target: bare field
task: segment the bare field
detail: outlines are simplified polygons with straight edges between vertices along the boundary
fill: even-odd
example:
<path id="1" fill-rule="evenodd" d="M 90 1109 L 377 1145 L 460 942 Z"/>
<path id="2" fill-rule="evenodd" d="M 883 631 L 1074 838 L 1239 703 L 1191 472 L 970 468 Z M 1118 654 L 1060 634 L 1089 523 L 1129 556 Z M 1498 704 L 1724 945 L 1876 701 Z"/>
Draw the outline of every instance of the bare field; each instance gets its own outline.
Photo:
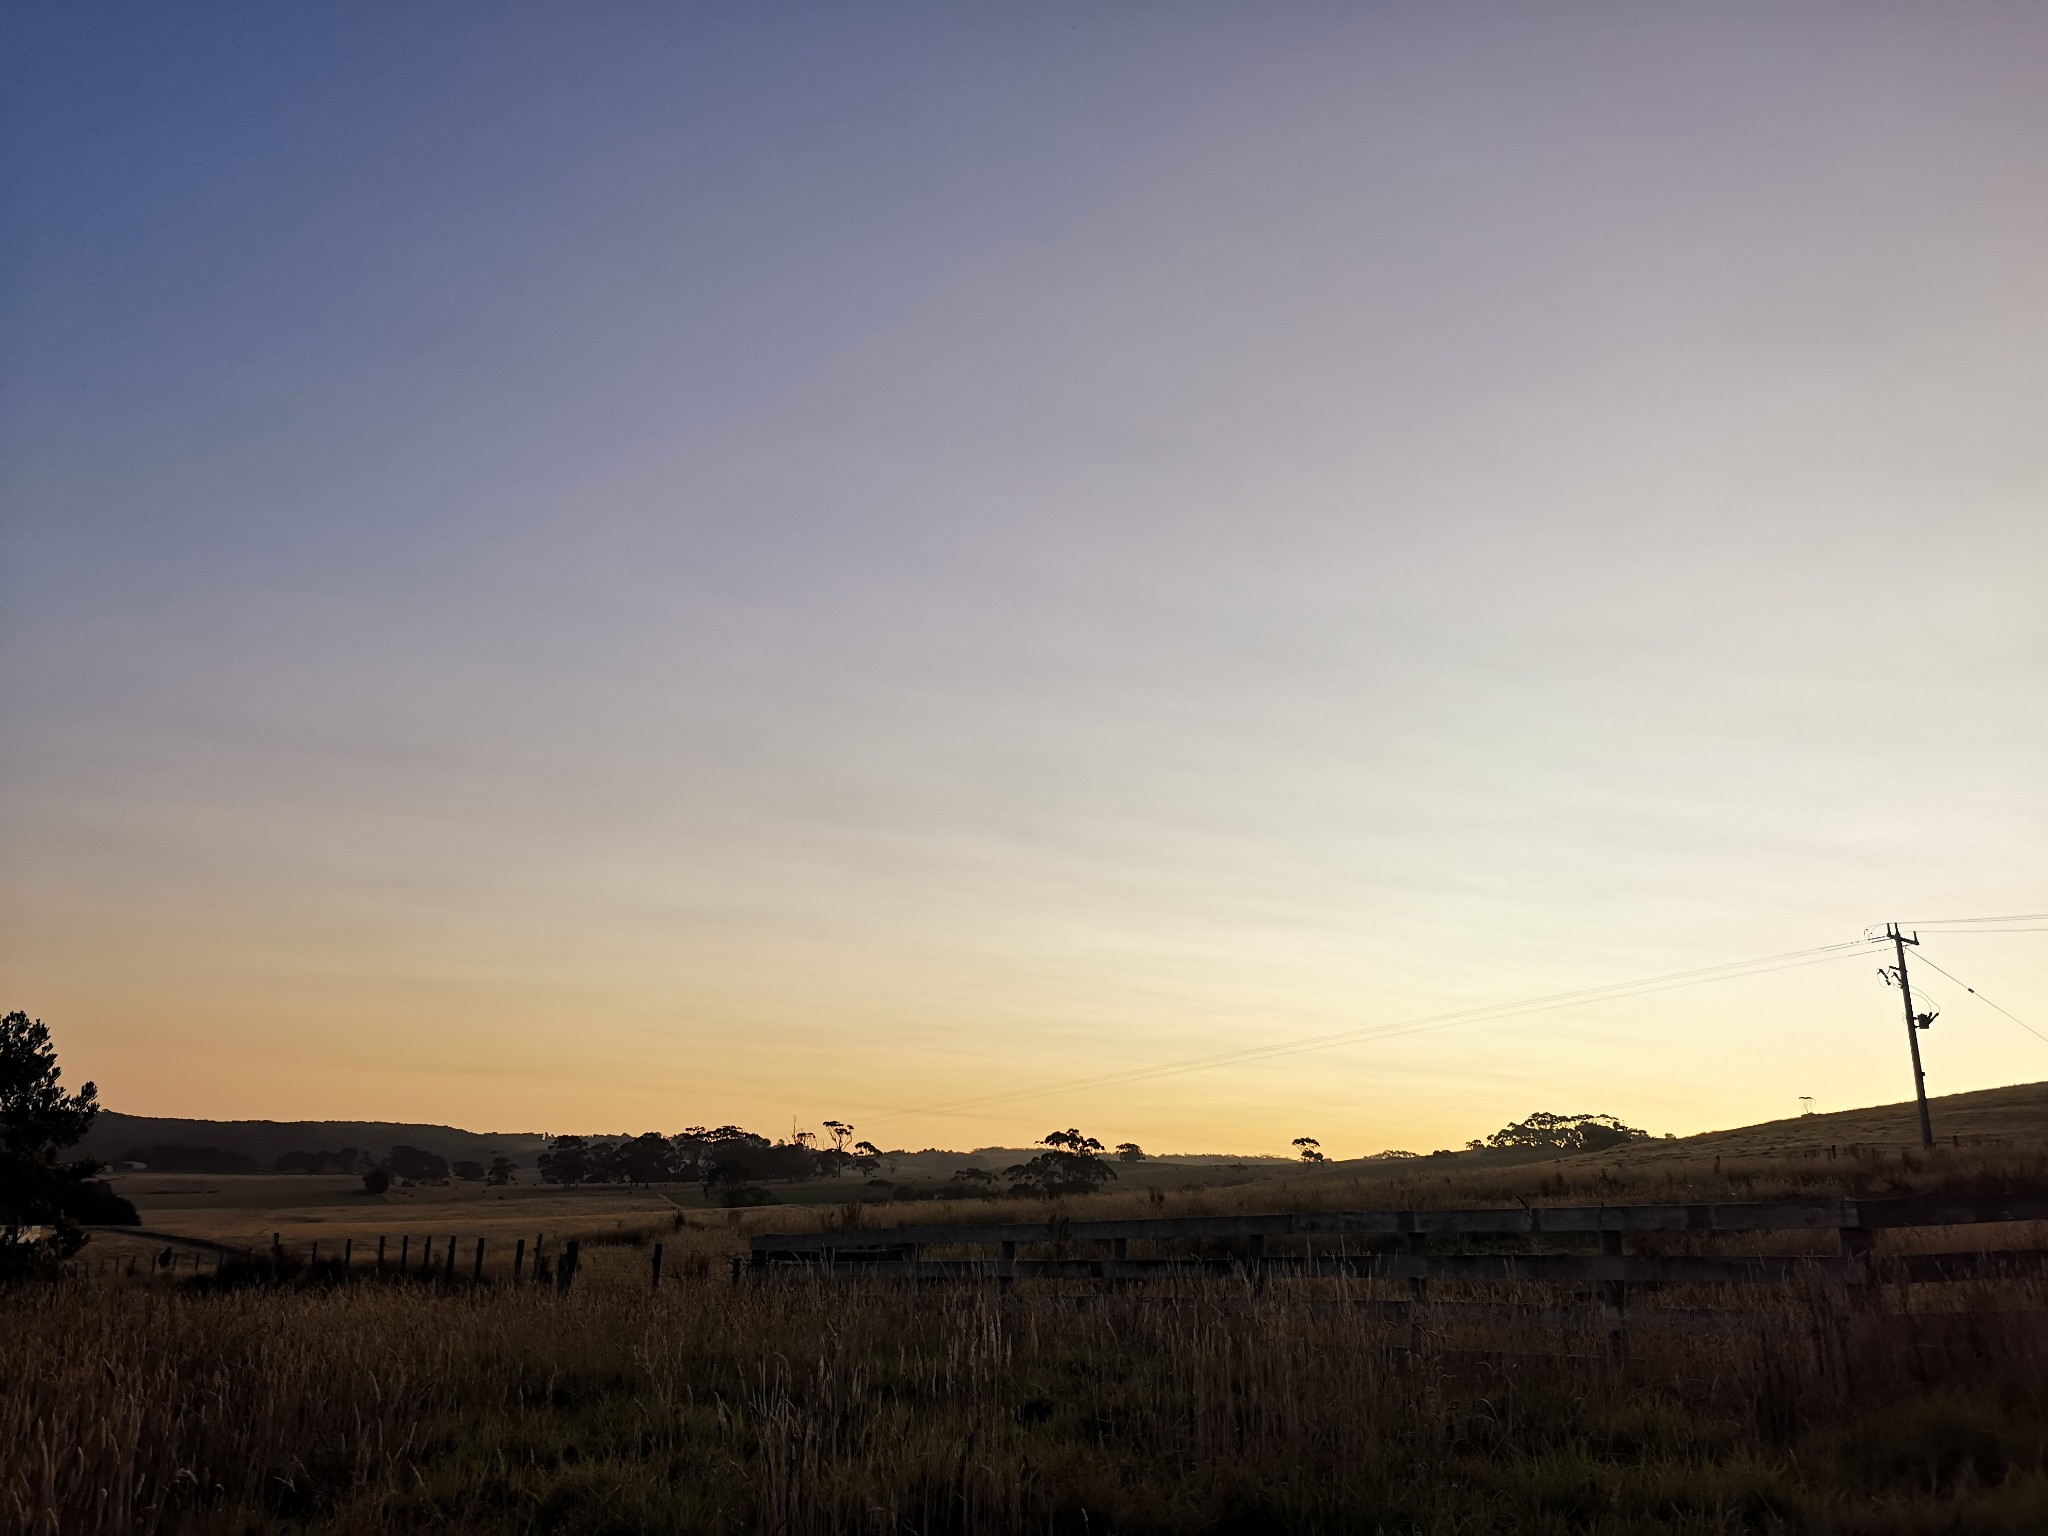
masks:
<path id="1" fill-rule="evenodd" d="M 117 1191 L 134 1202 L 146 1228 L 234 1246 L 267 1247 L 276 1233 L 288 1243 L 374 1239 L 379 1234 L 460 1232 L 472 1236 L 504 1237 L 642 1224 L 674 1213 L 676 1201 L 661 1193 L 618 1185 L 565 1188 L 540 1185 L 487 1186 L 471 1183 L 395 1188 L 382 1195 L 367 1194 L 359 1177 L 351 1175 L 285 1175 L 171 1176 L 136 1173 L 110 1179 Z"/>
<path id="2" fill-rule="evenodd" d="M 1405 1536 L 1711 1536 L 2037 1533 L 2048 1529 L 2048 1280 L 2024 1277 L 1912 1286 L 1646 1287 L 1620 1350 L 1588 1293 L 1516 1283 L 1471 1284 L 1443 1297 L 1498 1305 L 1390 1321 L 1403 1284 L 1365 1279 L 1177 1279 L 1123 1286 L 1054 1281 L 912 1283 L 801 1272 L 733 1274 L 750 1234 L 772 1230 L 883 1230 L 905 1224 L 1351 1208 L 1431 1208 L 1843 1197 L 2048 1190 L 2048 1144 L 2016 1135 L 1927 1153 L 1894 1144 L 1760 1145 L 1763 1154 L 1663 1142 L 1565 1158 L 1499 1156 L 1344 1164 L 1200 1188 L 1139 1184 L 1072 1201 L 857 1202 L 851 1180 L 769 1208 L 706 1209 L 696 1189 L 422 1187 L 377 1198 L 343 1177 L 123 1178 L 150 1229 L 260 1248 L 281 1232 L 289 1253 L 281 1279 L 106 1262 L 163 1246 L 160 1239 L 99 1235 L 69 1279 L 0 1295 L 0 1530 L 43 1533 L 416 1532 L 1130 1533 L 1135 1536 L 1366 1532 Z M 2048 1231 L 2018 1225 L 1878 1234 L 1877 1251 L 2048 1245 Z M 573 1288 L 513 1281 L 510 1240 L 545 1235 L 551 1257 L 573 1236 L 585 1245 Z M 1727 1251 L 1804 1251 L 1834 1234 L 1679 1235 Z M 409 1271 L 369 1268 L 377 1234 L 410 1240 Z M 332 1263 L 345 1237 L 358 1245 L 349 1276 Z M 481 1284 L 470 1281 L 475 1238 L 488 1246 Z M 661 1286 L 652 1285 L 652 1243 L 665 1249 Z M 302 1267 L 315 1240 L 328 1268 Z"/>
<path id="3" fill-rule="evenodd" d="M 1117 1291 L 1050 1284 L 921 1286 L 783 1276 L 732 1283 L 719 1263 L 684 1263 L 655 1293 L 639 1248 L 600 1245 L 573 1289 L 395 1280 L 216 1289 L 201 1281 L 107 1277 L 10 1293 L 0 1334 L 0 1528 L 38 1533 L 448 1532 L 1096 1533 L 1386 1532 L 1414 1536 L 2030 1533 L 2048 1529 L 2048 1293 L 2038 1281 L 1920 1289 L 1912 1299 L 1799 1289 L 1757 1298 L 1744 1330 L 1707 1337 L 1643 1333 L 1619 1356 L 1596 1331 L 1448 1324 L 1419 1332 L 1364 1309 L 1372 1283 L 1195 1281 Z"/>

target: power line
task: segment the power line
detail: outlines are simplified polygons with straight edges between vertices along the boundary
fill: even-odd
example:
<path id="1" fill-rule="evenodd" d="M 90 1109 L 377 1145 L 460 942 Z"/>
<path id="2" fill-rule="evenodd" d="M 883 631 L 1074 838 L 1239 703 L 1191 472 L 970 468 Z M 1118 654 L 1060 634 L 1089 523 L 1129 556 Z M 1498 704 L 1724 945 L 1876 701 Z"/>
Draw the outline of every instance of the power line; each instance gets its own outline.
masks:
<path id="1" fill-rule="evenodd" d="M 1263 1060 L 1279 1056 L 1422 1033 L 1466 1023 L 1499 1020 L 1569 1007 L 1621 1000 L 1645 994 L 1819 964 L 1846 957 L 1850 951 L 1867 952 L 1868 940 L 1856 940 L 1534 998 L 1385 1024 L 1359 1027 L 1281 1043 L 1246 1047 L 1202 1057 L 970 1097 L 941 1104 L 895 1112 L 902 1117 L 920 1117 L 1069 1092 L 1082 1091 Z"/>
<path id="2" fill-rule="evenodd" d="M 2048 913 L 2035 914 L 2023 914 L 1941 919 L 1904 920 L 1901 925 L 1907 928 L 1970 924 L 2036 922 L 2048 921 Z"/>
<path id="3" fill-rule="evenodd" d="M 1942 937 L 1962 937 L 1995 934 L 2048 932 L 2048 924 L 2035 926 L 2015 927 L 1976 927 L 1945 929 L 1936 928 L 1930 929 Z M 1925 923 L 1921 925 L 1905 924 L 1909 928 L 1928 927 Z"/>
<path id="4" fill-rule="evenodd" d="M 2002 1014 L 2028 1032 L 2048 1044 L 2048 1037 L 1988 998 L 1928 958 L 1923 952 L 1921 957 L 1923 962 L 1986 1004 Z"/>

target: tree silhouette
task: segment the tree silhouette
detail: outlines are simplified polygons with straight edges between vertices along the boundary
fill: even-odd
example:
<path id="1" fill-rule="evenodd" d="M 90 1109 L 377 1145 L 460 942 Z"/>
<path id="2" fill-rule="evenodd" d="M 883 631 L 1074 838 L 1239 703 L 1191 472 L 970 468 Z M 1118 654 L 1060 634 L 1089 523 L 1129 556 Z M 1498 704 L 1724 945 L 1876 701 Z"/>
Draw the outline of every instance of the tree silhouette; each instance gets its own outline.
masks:
<path id="1" fill-rule="evenodd" d="M 1470 1143 L 1471 1148 L 1510 1149 L 1553 1149 L 1563 1151 L 1602 1150 L 1650 1138 L 1649 1132 L 1628 1126 L 1609 1114 L 1561 1114 L 1537 1111 L 1520 1122 L 1514 1122 L 1482 1140 Z"/>
<path id="2" fill-rule="evenodd" d="M 96 1087 L 90 1081 L 66 1095 L 47 1026 L 17 1009 L 0 1018 L 0 1227 L 18 1264 L 74 1254 L 86 1239 L 80 1221 L 135 1225 L 139 1220 L 132 1206 L 94 1178 L 102 1166 L 91 1158 L 63 1162 L 58 1156 L 86 1135 L 98 1113 Z M 26 1228 L 48 1226 L 52 1234 L 35 1244 L 21 1242 Z"/>
<path id="3" fill-rule="evenodd" d="M 1326 1161 L 1325 1156 L 1320 1149 L 1320 1142 L 1315 1137 L 1303 1136 L 1293 1139 L 1292 1145 L 1297 1148 L 1301 1159 L 1304 1163 L 1314 1164 Z"/>
<path id="4" fill-rule="evenodd" d="M 1047 1149 L 1025 1163 L 1009 1167 L 1004 1173 L 1013 1180 L 1012 1193 L 1053 1197 L 1091 1193 L 1118 1175 L 1102 1155 L 1105 1147 L 1097 1140 L 1071 1128 L 1047 1133 L 1038 1143 Z"/>

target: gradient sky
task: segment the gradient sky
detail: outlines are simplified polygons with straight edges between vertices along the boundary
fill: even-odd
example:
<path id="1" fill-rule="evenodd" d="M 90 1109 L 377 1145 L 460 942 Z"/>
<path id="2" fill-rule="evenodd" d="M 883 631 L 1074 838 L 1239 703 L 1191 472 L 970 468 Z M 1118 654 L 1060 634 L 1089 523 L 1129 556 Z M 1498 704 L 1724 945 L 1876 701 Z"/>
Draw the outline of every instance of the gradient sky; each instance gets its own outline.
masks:
<path id="1" fill-rule="evenodd" d="M 1 23 L 0 446 L 0 1004 L 38 1013 L 112 1108 L 178 1116 L 403 1118 L 554 1131 L 850 1119 L 887 1146 L 1016 1144 L 1057 1123 L 1163 1148 L 1275 1151 L 1310 1133 L 1336 1153 L 1455 1144 L 1533 1109 L 1599 1110 L 1674 1132 L 1901 1097 L 1909 1089 L 1896 1006 L 1869 954 L 1770 977 L 941 1113 L 954 1100 L 1853 938 L 1872 921 L 2048 910 L 2048 11 L 2036 5 L 372 5 L 11 5 Z M 1934 1091 L 2048 1078 L 2048 1046 L 1932 977 Z M 2048 933 L 1929 939 L 1928 954 L 2048 1033 Z"/>

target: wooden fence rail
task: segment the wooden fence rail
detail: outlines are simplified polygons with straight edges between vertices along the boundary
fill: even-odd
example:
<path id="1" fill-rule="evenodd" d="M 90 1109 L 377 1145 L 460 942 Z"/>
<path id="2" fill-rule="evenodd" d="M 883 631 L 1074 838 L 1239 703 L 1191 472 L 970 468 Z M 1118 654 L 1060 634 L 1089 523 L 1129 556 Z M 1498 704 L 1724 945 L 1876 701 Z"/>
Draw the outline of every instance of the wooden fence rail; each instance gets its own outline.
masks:
<path id="1" fill-rule="evenodd" d="M 763 1234 L 750 1240 L 753 1269 L 792 1264 L 837 1272 L 929 1278 L 1048 1278 L 1129 1280 L 1209 1273 L 1406 1279 L 1418 1296 L 1428 1280 L 1602 1285 L 1611 1307 L 1619 1308 L 1626 1285 L 1782 1284 L 1802 1277 L 1832 1284 L 1880 1279 L 1917 1283 L 2048 1272 L 2048 1249 L 1873 1255 L 1875 1232 L 2048 1220 L 2048 1194 L 1991 1197 L 1914 1196 L 1858 1201 L 1685 1204 L 1473 1210 L 1322 1211 L 1258 1215 L 904 1227 L 885 1230 Z M 1838 1235 L 1837 1255 L 1667 1255 L 1627 1253 L 1629 1235 L 1830 1231 Z M 1495 1239 L 1597 1236 L 1600 1252 L 1432 1252 L 1432 1242 L 1461 1237 Z M 1240 1244 L 1238 1253 L 1131 1257 L 1133 1242 Z M 1317 1238 L 1366 1239 L 1360 1251 L 1317 1251 Z M 925 1249 L 994 1248 L 994 1256 L 930 1258 Z M 1268 1253 L 1274 1239 L 1306 1239 L 1300 1253 Z M 1040 1255 L 1019 1254 L 1027 1245 L 1052 1249 Z"/>

